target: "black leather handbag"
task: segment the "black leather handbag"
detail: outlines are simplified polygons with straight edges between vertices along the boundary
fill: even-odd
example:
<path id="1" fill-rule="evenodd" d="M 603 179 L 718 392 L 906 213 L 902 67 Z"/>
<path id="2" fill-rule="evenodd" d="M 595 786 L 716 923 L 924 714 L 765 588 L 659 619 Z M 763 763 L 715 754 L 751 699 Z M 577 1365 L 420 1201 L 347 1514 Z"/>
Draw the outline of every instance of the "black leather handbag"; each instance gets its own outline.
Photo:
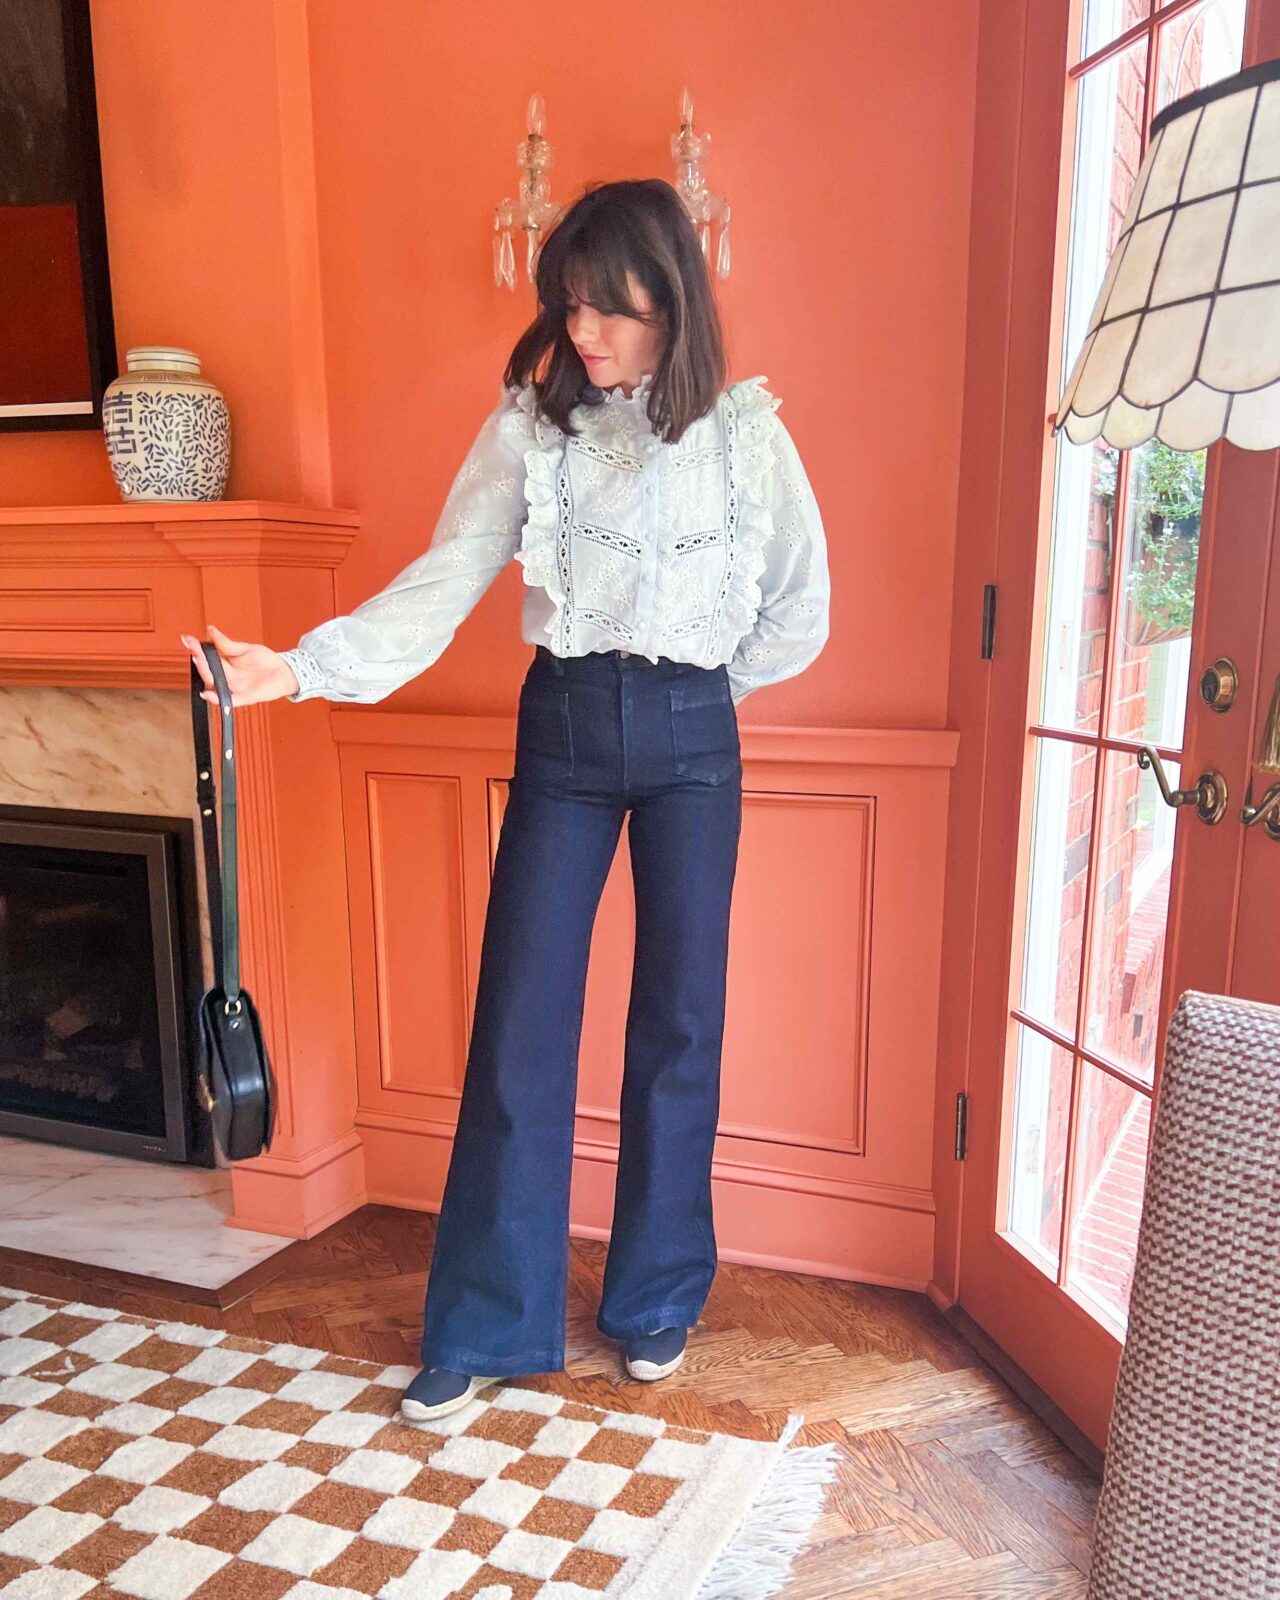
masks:
<path id="1" fill-rule="evenodd" d="M 258 1157 L 269 1148 L 275 1127 L 276 1086 L 255 1004 L 239 980 L 236 802 L 232 700 L 216 645 L 201 641 L 219 697 L 218 719 L 222 785 L 221 822 L 222 861 L 219 854 L 219 832 L 214 810 L 217 799 L 209 731 L 209 703 L 201 697 L 206 686 L 193 660 L 191 664 L 191 686 L 197 777 L 197 797 L 201 815 L 208 900 L 216 980 L 200 999 L 198 1015 L 200 1048 L 197 1088 L 202 1103 L 210 1115 L 215 1144 L 223 1159 L 232 1162 Z"/>

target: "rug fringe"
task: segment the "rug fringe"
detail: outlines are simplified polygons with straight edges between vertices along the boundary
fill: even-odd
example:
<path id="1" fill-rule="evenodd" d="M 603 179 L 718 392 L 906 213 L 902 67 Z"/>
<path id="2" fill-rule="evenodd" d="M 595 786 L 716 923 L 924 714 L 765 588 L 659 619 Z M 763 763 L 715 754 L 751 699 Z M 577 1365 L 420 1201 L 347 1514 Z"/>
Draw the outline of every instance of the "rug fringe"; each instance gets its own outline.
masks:
<path id="1" fill-rule="evenodd" d="M 719 1556 L 696 1593 L 696 1600 L 768 1600 L 786 1584 L 794 1561 L 824 1506 L 827 1486 L 836 1474 L 835 1444 L 785 1448 L 804 1423 L 804 1413 L 789 1413 L 778 1442 L 784 1446 L 770 1475 L 732 1539 Z"/>

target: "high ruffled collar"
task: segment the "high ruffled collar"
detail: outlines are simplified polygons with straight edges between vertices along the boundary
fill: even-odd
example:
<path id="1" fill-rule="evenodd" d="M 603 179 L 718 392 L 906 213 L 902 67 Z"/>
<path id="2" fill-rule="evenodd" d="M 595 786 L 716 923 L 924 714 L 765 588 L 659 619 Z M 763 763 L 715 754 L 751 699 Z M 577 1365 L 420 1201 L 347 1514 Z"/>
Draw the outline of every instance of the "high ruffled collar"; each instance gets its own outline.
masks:
<path id="1" fill-rule="evenodd" d="M 624 395 L 620 386 L 615 388 L 603 389 L 589 381 L 584 390 L 584 398 L 593 403 L 625 405 L 647 400 L 654 376 L 652 372 L 645 372 L 629 396 Z"/>

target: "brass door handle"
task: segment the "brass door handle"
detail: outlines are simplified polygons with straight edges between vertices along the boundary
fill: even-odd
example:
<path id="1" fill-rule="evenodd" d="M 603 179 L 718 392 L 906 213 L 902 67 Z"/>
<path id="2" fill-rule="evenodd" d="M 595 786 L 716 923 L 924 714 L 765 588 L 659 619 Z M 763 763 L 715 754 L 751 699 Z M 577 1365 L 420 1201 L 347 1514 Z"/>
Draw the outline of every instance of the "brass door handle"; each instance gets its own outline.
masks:
<path id="1" fill-rule="evenodd" d="M 1272 785 L 1256 807 L 1247 801 L 1240 811 L 1240 820 L 1246 828 L 1262 823 L 1266 825 L 1266 831 L 1274 838 L 1280 839 L 1280 782 Z"/>
<path id="2" fill-rule="evenodd" d="M 1280 674 L 1276 680 L 1264 729 L 1257 765 L 1265 771 L 1280 771 Z"/>
<path id="3" fill-rule="evenodd" d="M 1226 811 L 1228 796 L 1228 785 L 1221 771 L 1207 770 L 1200 775 L 1194 788 L 1171 790 L 1164 774 L 1161 758 L 1153 746 L 1141 747 L 1137 755 L 1138 766 L 1153 772 L 1165 804 L 1171 807 L 1194 806 L 1198 817 L 1209 826 L 1220 822 Z"/>
<path id="4" fill-rule="evenodd" d="M 1245 803 L 1240 812 L 1240 820 L 1246 828 L 1262 823 L 1270 838 L 1280 841 L 1280 782 L 1273 783 L 1256 807 L 1251 802 L 1252 779 L 1246 790 Z M 1264 727 L 1261 746 L 1256 764 L 1259 770 L 1266 772 L 1280 772 L 1280 677 L 1278 675 Z"/>

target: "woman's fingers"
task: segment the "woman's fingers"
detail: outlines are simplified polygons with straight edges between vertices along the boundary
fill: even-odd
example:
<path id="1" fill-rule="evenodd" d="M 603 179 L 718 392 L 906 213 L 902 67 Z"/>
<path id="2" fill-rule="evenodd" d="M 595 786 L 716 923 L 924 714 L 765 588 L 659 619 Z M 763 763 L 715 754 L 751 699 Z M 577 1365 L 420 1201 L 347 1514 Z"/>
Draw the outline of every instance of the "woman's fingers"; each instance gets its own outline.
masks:
<path id="1" fill-rule="evenodd" d="M 206 656 L 199 642 L 189 635 L 181 634 L 180 638 L 191 654 L 199 674 L 206 686 L 214 687 L 214 680 Z"/>
<path id="2" fill-rule="evenodd" d="M 237 664 L 235 659 L 257 648 L 252 642 L 233 639 L 214 624 L 208 623 L 207 628 L 223 669 L 233 706 L 253 703 L 253 699 L 245 700 L 245 694 L 251 695 L 255 686 L 254 679 L 260 675 L 252 663 Z M 191 651 L 206 688 L 201 697 L 216 706 L 219 702 L 215 681 L 206 654 L 200 641 L 187 634 L 180 634 L 182 641 Z"/>
<path id="3" fill-rule="evenodd" d="M 180 638 L 190 651 L 200 676 L 206 686 L 199 697 L 216 706 L 219 702 L 214 679 L 205 653 L 199 641 L 189 635 L 181 634 Z"/>
<path id="4" fill-rule="evenodd" d="M 252 643 L 233 639 L 210 622 L 208 628 L 220 653 L 233 656 L 238 655 L 252 648 Z"/>

